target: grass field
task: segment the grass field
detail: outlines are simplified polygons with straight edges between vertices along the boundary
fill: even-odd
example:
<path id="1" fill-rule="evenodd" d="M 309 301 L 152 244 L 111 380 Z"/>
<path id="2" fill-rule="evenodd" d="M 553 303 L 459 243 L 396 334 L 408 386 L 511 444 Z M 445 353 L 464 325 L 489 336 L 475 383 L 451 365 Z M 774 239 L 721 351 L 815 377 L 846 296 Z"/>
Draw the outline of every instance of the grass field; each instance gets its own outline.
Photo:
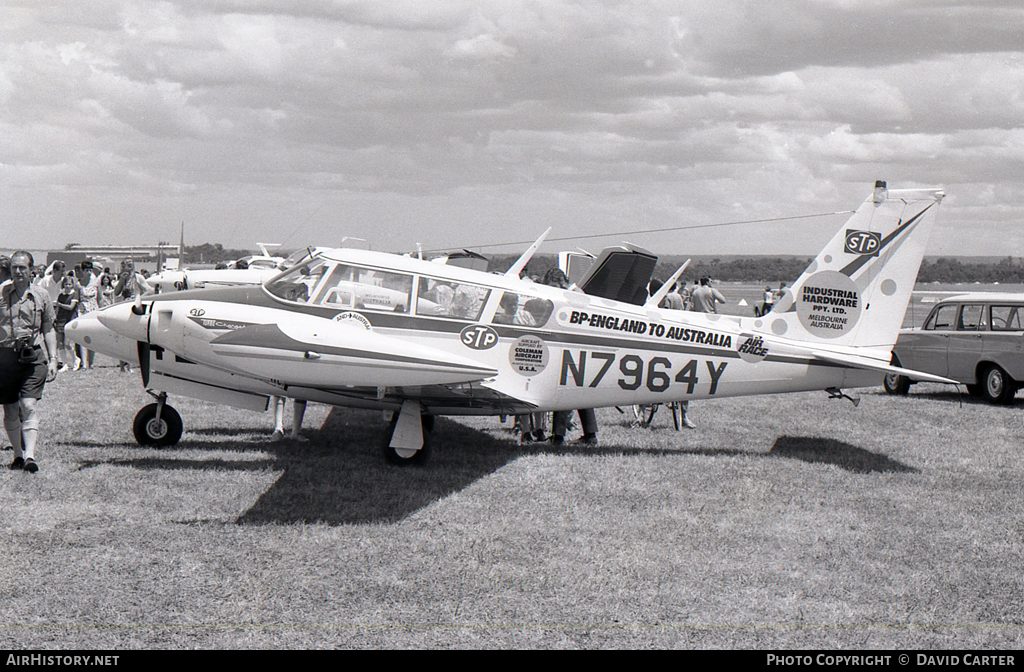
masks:
<path id="1" fill-rule="evenodd" d="M 178 399 L 187 433 L 174 449 L 141 449 L 130 436 L 130 420 L 147 399 L 136 375 L 120 374 L 107 359 L 98 371 L 62 374 L 45 392 L 40 474 L 0 471 L 0 648 L 286 648 L 311 647 L 594 648 L 1019 648 L 1024 642 L 1024 397 L 1009 407 L 986 406 L 942 386 L 917 385 L 908 398 L 889 398 L 879 388 L 860 391 L 860 407 L 819 393 L 700 402 L 691 407 L 699 429 L 677 433 L 663 410 L 650 429 L 633 428 L 616 409 L 601 409 L 600 447 L 516 445 L 497 418 L 437 421 L 434 460 L 425 468 L 388 468 L 379 454 L 380 414 L 309 405 L 305 444 L 269 442 L 270 416 Z"/>

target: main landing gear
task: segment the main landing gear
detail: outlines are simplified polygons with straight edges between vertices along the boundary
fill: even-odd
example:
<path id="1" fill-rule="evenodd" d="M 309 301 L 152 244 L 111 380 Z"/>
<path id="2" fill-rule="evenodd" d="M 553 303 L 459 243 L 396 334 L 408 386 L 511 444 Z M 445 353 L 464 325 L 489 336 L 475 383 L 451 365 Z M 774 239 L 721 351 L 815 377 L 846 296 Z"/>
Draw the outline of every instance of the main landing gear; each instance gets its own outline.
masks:
<path id="1" fill-rule="evenodd" d="M 176 444 L 180 440 L 183 429 L 183 422 L 178 412 L 172 407 L 166 404 L 167 395 L 164 391 L 158 395 L 154 395 L 157 401 L 142 408 L 135 417 L 133 424 L 133 433 L 138 443 L 143 446 L 166 447 Z"/>
<path id="2" fill-rule="evenodd" d="M 393 465 L 422 465 L 428 462 L 432 452 L 430 436 L 434 428 L 434 416 L 423 413 L 419 402 L 406 400 L 397 413 L 393 413 L 381 443 L 381 450 L 386 460 Z M 157 401 L 143 407 L 136 416 L 133 423 L 133 433 L 138 443 L 143 446 L 163 448 L 175 445 L 180 440 L 183 430 L 183 423 L 180 415 L 172 406 L 168 405 L 166 392 L 150 393 Z"/>
<path id="3" fill-rule="evenodd" d="M 434 416 L 423 414 L 421 405 L 417 401 L 405 400 L 398 413 L 393 414 L 381 443 L 382 453 L 388 462 L 395 465 L 423 465 L 429 460 L 432 450 L 430 435 L 434 426 Z"/>

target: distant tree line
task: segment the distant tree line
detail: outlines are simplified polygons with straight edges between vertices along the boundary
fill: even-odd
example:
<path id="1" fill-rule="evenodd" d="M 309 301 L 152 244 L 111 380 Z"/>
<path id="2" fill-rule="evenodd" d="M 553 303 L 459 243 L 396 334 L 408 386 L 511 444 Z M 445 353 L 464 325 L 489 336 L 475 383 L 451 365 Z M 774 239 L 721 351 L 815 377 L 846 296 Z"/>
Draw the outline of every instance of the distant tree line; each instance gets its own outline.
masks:
<path id="1" fill-rule="evenodd" d="M 181 263 L 212 263 L 232 261 L 253 254 L 250 250 L 225 249 L 221 244 L 204 243 L 196 246 L 185 246 L 185 260 Z"/>
<path id="2" fill-rule="evenodd" d="M 706 275 L 721 281 L 734 282 L 762 282 L 771 283 L 795 281 L 811 262 L 813 257 L 792 257 L 743 256 L 726 258 L 717 257 L 693 259 L 681 277 L 690 283 Z M 946 257 L 923 260 L 918 276 L 918 282 L 961 283 L 967 282 L 1024 284 L 1024 259 L 1008 256 L 995 262 L 985 260 L 975 261 Z M 680 255 L 668 255 L 660 257 L 653 276 L 660 280 L 667 280 L 688 257 Z M 536 255 L 529 265 L 531 275 L 542 276 L 545 270 L 558 264 L 555 255 Z M 516 256 L 502 255 L 491 258 L 490 269 L 501 273 L 515 262 Z"/>
<path id="3" fill-rule="evenodd" d="M 1024 259 L 1015 260 L 1010 255 L 994 263 L 974 262 L 965 263 L 956 258 L 942 257 L 931 262 L 927 260 L 923 263 L 918 276 L 918 282 L 930 282 L 953 283 L 957 282 L 1006 283 L 1024 283 Z"/>
<path id="4" fill-rule="evenodd" d="M 749 282 L 795 281 L 814 258 L 740 257 L 724 261 L 719 259 L 703 260 L 693 260 L 683 275 L 690 281 L 706 275 L 724 281 Z M 944 257 L 923 260 L 918 275 L 918 283 L 961 283 L 971 282 L 992 283 L 1024 283 L 1024 259 L 1008 257 L 995 261 L 966 261 L 958 258 Z M 660 278 L 667 278 L 685 259 L 674 265 L 669 259 L 660 260 L 654 276 Z"/>
<path id="5" fill-rule="evenodd" d="M 689 283 L 706 275 L 721 281 L 734 282 L 791 282 L 797 279 L 814 258 L 806 257 L 733 256 L 729 257 L 693 258 L 681 278 Z M 918 282 L 960 283 L 967 282 L 1024 284 L 1024 259 L 1008 256 L 995 261 L 973 261 L 952 257 L 925 259 L 918 274 Z M 232 261 L 253 253 L 248 250 L 228 249 L 219 244 L 204 243 L 196 246 L 186 246 L 185 263 L 212 263 Z M 667 255 L 659 258 L 653 277 L 665 281 L 688 257 L 681 255 Z M 528 267 L 531 275 L 541 278 L 546 270 L 557 265 L 557 256 L 538 254 L 531 261 Z M 490 258 L 490 271 L 503 272 L 517 260 L 519 255 L 497 255 Z"/>

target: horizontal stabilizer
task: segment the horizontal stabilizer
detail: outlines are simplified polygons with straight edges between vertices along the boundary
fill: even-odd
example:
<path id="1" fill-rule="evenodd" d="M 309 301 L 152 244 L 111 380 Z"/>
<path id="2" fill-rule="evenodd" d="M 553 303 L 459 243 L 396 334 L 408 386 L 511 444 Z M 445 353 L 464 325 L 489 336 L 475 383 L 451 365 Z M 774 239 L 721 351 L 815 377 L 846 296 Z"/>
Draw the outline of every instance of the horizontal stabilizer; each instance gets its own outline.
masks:
<path id="1" fill-rule="evenodd" d="M 811 354 L 817 359 L 842 366 L 876 371 L 887 374 L 898 374 L 919 382 L 928 382 L 958 385 L 958 381 L 939 376 L 918 371 L 890 365 L 873 359 L 850 355 L 840 355 L 832 353 L 815 352 Z"/>

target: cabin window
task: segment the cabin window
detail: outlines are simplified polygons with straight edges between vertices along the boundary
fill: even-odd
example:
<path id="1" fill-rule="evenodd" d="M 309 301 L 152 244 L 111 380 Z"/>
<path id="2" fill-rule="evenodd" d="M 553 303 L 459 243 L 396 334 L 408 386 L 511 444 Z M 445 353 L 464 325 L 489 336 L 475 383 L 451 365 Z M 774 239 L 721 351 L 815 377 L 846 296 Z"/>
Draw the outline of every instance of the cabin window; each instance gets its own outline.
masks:
<path id="1" fill-rule="evenodd" d="M 314 303 L 328 307 L 361 310 L 371 310 L 408 313 L 412 286 L 412 275 L 378 270 L 343 264 L 337 264 L 325 281 L 317 288 Z"/>
<path id="2" fill-rule="evenodd" d="M 925 330 L 930 330 L 951 329 L 956 320 L 957 306 L 955 305 L 945 305 L 937 307 L 929 318 L 925 326 Z"/>
<path id="3" fill-rule="evenodd" d="M 487 288 L 464 283 L 420 277 L 417 301 L 417 314 L 435 316 L 450 317 L 475 321 L 479 319 L 490 292 Z"/>
<path id="4" fill-rule="evenodd" d="M 970 304 L 962 306 L 960 317 L 957 327 L 958 330 L 964 330 L 975 331 L 983 327 L 984 306 L 979 304 Z"/>
<path id="5" fill-rule="evenodd" d="M 1023 329 L 1021 318 L 1021 313 L 1024 308 L 1024 306 L 1002 305 L 992 305 L 990 311 L 990 329 L 994 331 L 1019 331 Z"/>
<path id="6" fill-rule="evenodd" d="M 495 324 L 510 324 L 522 326 L 541 327 L 546 323 L 553 310 L 553 303 L 549 300 L 512 292 L 504 292 L 501 298 L 493 319 Z"/>

